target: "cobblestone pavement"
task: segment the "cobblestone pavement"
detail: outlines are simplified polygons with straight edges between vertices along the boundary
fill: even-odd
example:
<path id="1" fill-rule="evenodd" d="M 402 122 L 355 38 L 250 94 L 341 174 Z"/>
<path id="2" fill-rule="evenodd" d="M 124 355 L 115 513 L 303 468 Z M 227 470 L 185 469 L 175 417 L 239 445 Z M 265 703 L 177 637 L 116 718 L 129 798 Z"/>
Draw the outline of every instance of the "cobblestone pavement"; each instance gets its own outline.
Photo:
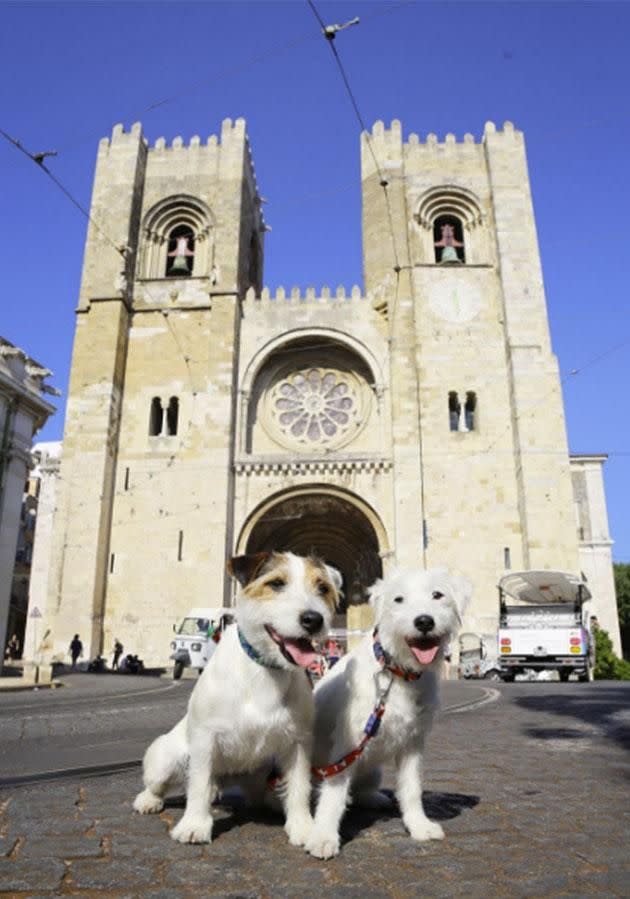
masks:
<path id="1" fill-rule="evenodd" d="M 399 816 L 349 811 L 344 822 L 344 845 L 339 858 L 323 863 L 288 845 L 278 817 L 252 814 L 247 808 L 217 808 L 214 841 L 211 846 L 180 846 L 169 839 L 167 830 L 181 814 L 182 800 L 173 800 L 159 817 L 134 816 L 130 805 L 139 785 L 139 771 L 6 789 L 0 795 L 0 893 L 13 896 L 196 897 L 200 895 L 228 897 L 376 897 L 582 897 L 630 895 L 628 760 L 630 721 L 630 685 L 603 683 L 593 685 L 548 683 L 499 685 L 501 700 L 475 709 L 447 714 L 436 725 L 429 746 L 425 803 L 430 815 L 444 824 L 446 841 L 419 845 L 406 836 Z"/>

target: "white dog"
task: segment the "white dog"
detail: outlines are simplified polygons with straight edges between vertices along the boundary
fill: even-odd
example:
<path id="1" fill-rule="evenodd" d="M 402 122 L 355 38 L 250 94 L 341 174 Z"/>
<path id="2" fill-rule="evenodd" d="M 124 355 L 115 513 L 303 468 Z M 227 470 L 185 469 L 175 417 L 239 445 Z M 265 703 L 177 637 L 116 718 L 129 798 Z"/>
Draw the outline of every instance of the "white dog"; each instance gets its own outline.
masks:
<path id="1" fill-rule="evenodd" d="M 230 776 L 253 772 L 277 759 L 284 776 L 283 802 L 286 818 L 285 829 L 292 845 L 304 845 L 313 824 L 310 812 L 310 763 L 314 708 L 313 695 L 304 669 L 317 657 L 310 639 L 325 637 L 338 599 L 341 575 L 315 558 L 301 558 L 290 553 L 263 553 L 231 559 L 227 569 L 242 584 L 236 602 L 237 623 L 228 627 L 190 696 L 187 715 L 168 733 L 157 738 L 147 749 L 143 762 L 144 790 L 135 798 L 134 807 L 140 813 L 159 812 L 163 807 L 163 798 L 168 789 L 186 780 L 186 812 L 171 832 L 173 839 L 186 843 L 210 842 L 213 823 L 210 808 L 221 783 Z"/>
<path id="2" fill-rule="evenodd" d="M 375 807 L 390 805 L 388 797 L 378 791 L 381 764 L 394 763 L 397 770 L 396 794 L 404 823 L 413 839 L 421 841 L 444 838 L 444 833 L 440 825 L 427 819 L 422 804 L 422 761 L 424 742 L 430 729 L 437 702 L 438 671 L 445 647 L 460 626 L 463 612 L 473 590 L 467 581 L 442 569 L 426 570 L 397 570 L 373 586 L 370 597 L 375 613 L 376 629 L 324 676 L 315 690 L 316 714 L 314 762 L 323 778 L 313 829 L 305 848 L 314 856 L 325 859 L 339 854 L 339 826 L 351 793 L 354 803 Z M 366 737 L 366 724 L 371 715 L 383 721 L 376 735 Z M 363 745 L 363 749 L 352 762 L 350 753 Z"/>

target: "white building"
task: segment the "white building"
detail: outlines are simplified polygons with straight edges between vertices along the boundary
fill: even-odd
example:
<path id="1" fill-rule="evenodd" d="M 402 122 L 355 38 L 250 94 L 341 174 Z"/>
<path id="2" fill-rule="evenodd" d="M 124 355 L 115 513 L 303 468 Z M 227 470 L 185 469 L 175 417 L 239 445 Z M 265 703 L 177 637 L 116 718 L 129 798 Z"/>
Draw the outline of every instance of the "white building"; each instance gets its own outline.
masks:
<path id="1" fill-rule="evenodd" d="M 31 463 L 31 448 L 34 435 L 56 409 L 42 397 L 44 393 L 58 393 L 44 382 L 51 372 L 31 358 L 22 350 L 0 336 L 0 647 L 3 651 L 8 637 L 6 632 L 25 486 Z"/>

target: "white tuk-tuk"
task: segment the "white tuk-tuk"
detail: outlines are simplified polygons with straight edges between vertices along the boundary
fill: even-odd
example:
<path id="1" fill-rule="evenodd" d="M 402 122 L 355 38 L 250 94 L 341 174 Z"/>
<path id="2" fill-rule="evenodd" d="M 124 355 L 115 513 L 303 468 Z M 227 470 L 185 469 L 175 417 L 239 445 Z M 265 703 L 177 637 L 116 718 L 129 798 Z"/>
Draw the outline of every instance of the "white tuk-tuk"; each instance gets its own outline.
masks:
<path id="1" fill-rule="evenodd" d="M 477 679 L 500 680 L 500 673 L 498 661 L 495 657 L 489 657 L 486 644 L 480 635 L 470 632 L 466 632 L 459 635 L 459 656 L 458 675 L 460 679 Z"/>
<path id="2" fill-rule="evenodd" d="M 502 680 L 512 681 L 527 669 L 558 671 L 561 681 L 567 681 L 572 673 L 577 674 L 579 680 L 593 680 L 594 646 L 588 626 L 588 615 L 585 605 L 592 596 L 584 580 L 578 576 L 558 571 L 525 571 L 512 573 L 503 577 L 499 583 L 500 623 L 498 635 L 498 658 Z"/>
<path id="3" fill-rule="evenodd" d="M 208 634 L 211 625 L 218 626 L 221 616 L 231 610 L 224 608 L 195 607 L 189 611 L 178 628 L 174 625 L 175 638 L 171 643 L 172 653 L 170 657 L 174 662 L 173 675 L 174 680 L 181 678 L 184 668 L 189 667 L 197 669 L 200 674 L 214 651 L 215 644 Z"/>

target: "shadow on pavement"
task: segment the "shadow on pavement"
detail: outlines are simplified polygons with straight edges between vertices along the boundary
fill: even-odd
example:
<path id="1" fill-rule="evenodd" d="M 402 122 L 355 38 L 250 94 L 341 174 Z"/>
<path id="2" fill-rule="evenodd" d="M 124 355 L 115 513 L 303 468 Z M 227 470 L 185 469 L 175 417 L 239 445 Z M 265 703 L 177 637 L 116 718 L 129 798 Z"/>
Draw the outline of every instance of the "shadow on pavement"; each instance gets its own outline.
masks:
<path id="1" fill-rule="evenodd" d="M 282 815 L 269 809 L 262 809 L 248 806 L 239 795 L 232 794 L 214 804 L 213 809 L 214 822 L 213 827 L 213 841 L 234 828 L 247 823 L 255 823 L 273 827 L 281 826 L 284 819 Z M 423 791 L 423 804 L 427 816 L 433 820 L 440 822 L 451 820 L 459 816 L 464 810 L 473 808 L 479 804 L 480 798 L 475 795 Z M 344 817 L 341 828 L 342 843 L 347 843 L 379 821 L 401 817 L 395 800 L 391 809 L 372 810 L 350 807 Z M 165 809 L 185 809 L 185 796 L 168 797 L 165 801 Z M 383 790 L 388 796 L 393 797 L 391 790 Z"/>
<path id="2" fill-rule="evenodd" d="M 479 796 L 454 793 L 446 793 L 430 791 L 423 791 L 423 804 L 425 812 L 430 819 L 440 822 L 451 820 L 459 816 L 464 810 L 473 808 L 479 804 L 480 800 Z M 343 820 L 341 828 L 342 843 L 347 843 L 359 834 L 379 821 L 394 818 L 401 818 L 397 803 L 394 801 L 392 808 L 375 810 L 350 807 Z M 381 790 L 392 798 L 392 792 L 388 790 Z"/>
<path id="3" fill-rule="evenodd" d="M 575 691 L 546 693 L 539 696 L 531 695 L 514 699 L 515 704 L 526 710 L 573 718 L 594 728 L 604 737 L 614 742 L 626 750 L 630 750 L 630 714 L 629 710 L 630 684 L 610 684 L 605 685 L 584 685 Z M 524 731 L 528 736 L 544 740 L 548 739 L 581 740 L 592 737 L 593 733 L 578 727 L 525 727 Z"/>

